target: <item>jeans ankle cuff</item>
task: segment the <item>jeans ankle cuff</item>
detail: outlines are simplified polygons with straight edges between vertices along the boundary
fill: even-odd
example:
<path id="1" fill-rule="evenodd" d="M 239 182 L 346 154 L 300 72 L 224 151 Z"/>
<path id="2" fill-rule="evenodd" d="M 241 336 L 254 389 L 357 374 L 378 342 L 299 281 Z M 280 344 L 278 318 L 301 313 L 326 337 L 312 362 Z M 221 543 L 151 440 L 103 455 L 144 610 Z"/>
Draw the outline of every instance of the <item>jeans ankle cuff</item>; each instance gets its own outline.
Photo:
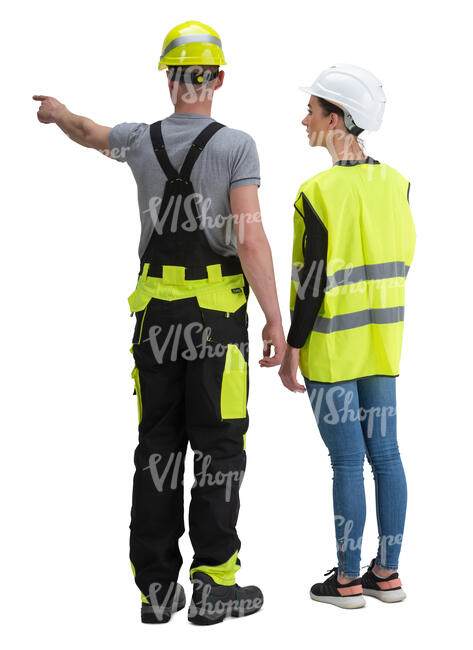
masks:
<path id="1" fill-rule="evenodd" d="M 375 562 L 375 566 L 377 566 L 382 569 L 392 571 L 394 572 L 398 570 L 398 567 L 396 566 L 389 565 L 379 562 L 381 561 L 376 560 Z"/>
<path id="2" fill-rule="evenodd" d="M 351 578 L 357 578 L 360 576 L 360 572 L 349 571 L 345 571 L 342 573 L 339 569 L 338 573 L 338 577 Z"/>

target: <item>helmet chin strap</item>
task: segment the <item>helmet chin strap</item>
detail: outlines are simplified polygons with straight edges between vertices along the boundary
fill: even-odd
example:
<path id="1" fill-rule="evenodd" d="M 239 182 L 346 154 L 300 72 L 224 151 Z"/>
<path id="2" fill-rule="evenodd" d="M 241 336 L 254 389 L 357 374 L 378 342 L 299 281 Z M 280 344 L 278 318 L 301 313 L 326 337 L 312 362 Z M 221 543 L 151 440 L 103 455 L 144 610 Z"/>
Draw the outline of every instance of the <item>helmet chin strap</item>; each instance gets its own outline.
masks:
<path id="1" fill-rule="evenodd" d="M 344 122 L 346 127 L 350 134 L 354 135 L 355 136 L 359 135 L 363 130 L 355 124 L 351 115 L 348 113 L 344 111 Z"/>

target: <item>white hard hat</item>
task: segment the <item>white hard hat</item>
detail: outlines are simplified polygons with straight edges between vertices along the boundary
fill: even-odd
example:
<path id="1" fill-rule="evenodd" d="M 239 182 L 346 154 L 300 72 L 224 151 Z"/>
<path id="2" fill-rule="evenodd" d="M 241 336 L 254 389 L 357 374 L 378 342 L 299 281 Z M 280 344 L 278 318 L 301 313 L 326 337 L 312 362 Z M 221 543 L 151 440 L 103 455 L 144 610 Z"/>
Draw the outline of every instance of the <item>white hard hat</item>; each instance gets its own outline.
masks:
<path id="1" fill-rule="evenodd" d="M 385 106 L 386 98 L 380 81 L 370 72 L 360 67 L 349 64 L 339 64 L 324 70 L 316 79 L 311 87 L 303 87 L 299 89 L 343 107 L 345 114 L 345 123 L 348 129 L 354 124 L 362 129 L 373 131 L 378 130 L 381 124 Z"/>

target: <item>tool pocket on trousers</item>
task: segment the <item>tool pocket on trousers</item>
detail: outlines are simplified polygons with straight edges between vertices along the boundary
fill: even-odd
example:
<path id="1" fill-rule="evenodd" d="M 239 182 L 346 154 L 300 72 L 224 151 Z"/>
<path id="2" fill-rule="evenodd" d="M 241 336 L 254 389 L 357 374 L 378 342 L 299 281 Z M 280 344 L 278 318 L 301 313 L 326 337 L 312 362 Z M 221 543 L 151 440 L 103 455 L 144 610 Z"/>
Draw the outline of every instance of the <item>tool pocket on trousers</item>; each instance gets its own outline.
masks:
<path id="1" fill-rule="evenodd" d="M 142 401 L 141 388 L 138 368 L 135 366 L 132 371 L 131 375 L 134 381 L 134 393 L 137 397 L 138 413 L 138 421 L 140 424 L 142 417 Z"/>
<path id="2" fill-rule="evenodd" d="M 247 363 L 241 351 L 237 345 L 229 344 L 227 348 L 224 371 L 223 369 L 220 401 L 221 415 L 222 419 L 226 419 L 245 418 L 247 414 L 247 374 L 248 370 Z"/>
<path id="3" fill-rule="evenodd" d="M 151 297 L 139 288 L 137 288 L 128 299 L 129 306 L 132 313 L 135 313 L 136 319 L 135 328 L 132 341 L 134 345 L 141 343 L 143 332 L 143 328 L 146 315 Z"/>
<path id="4" fill-rule="evenodd" d="M 146 315 L 148 308 L 148 304 L 144 310 L 139 312 L 135 312 L 136 322 L 132 342 L 134 346 L 141 343 L 143 338 L 143 334 Z"/>
<path id="5" fill-rule="evenodd" d="M 241 286 L 238 291 L 227 288 L 201 294 L 196 296 L 201 311 L 203 324 L 208 330 L 208 340 L 225 345 L 230 343 L 241 345 L 248 342 L 247 323 L 247 297 Z"/>
<path id="6" fill-rule="evenodd" d="M 226 287 L 217 289 L 214 291 L 206 291 L 197 295 L 197 300 L 201 308 L 230 313 L 234 313 L 247 303 L 247 299 L 243 287 L 230 288 Z"/>
<path id="7" fill-rule="evenodd" d="M 129 306 L 131 312 L 139 312 L 145 309 L 152 297 L 138 286 L 133 293 L 129 296 L 128 301 Z"/>

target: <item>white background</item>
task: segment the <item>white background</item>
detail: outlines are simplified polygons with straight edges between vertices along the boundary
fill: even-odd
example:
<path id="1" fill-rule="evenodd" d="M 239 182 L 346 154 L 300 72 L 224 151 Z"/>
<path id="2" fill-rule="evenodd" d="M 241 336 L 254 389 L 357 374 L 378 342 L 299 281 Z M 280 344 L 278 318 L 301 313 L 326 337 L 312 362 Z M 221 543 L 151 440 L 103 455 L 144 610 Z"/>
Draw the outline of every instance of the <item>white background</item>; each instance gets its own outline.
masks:
<path id="1" fill-rule="evenodd" d="M 180 0 L 169 8 L 158 2 L 17 2 L 4 12 L 2 30 L 2 175 L 3 387 L 1 472 L 2 516 L 2 634 L 9 637 L 3 647 L 96 648 L 169 647 L 186 643 L 191 648 L 300 647 L 345 643 L 396 648 L 403 644 L 455 645 L 466 632 L 472 564 L 471 513 L 471 184 L 471 35 L 464 2 L 350 2 L 230 3 Z M 135 183 L 128 167 L 73 144 L 55 125 L 39 125 L 32 93 L 55 95 L 73 111 L 110 126 L 123 121 L 155 121 L 172 113 L 164 73 L 156 70 L 164 35 L 175 25 L 191 18 L 208 23 L 220 33 L 228 63 L 224 85 L 215 97 L 213 117 L 226 124 L 249 132 L 257 141 L 261 162 L 263 219 L 273 251 L 283 316 L 287 328 L 294 196 L 301 182 L 332 164 L 326 150 L 309 148 L 302 120 L 308 97 L 297 90 L 329 65 L 345 61 L 371 69 L 382 81 L 388 100 L 382 129 L 366 138 L 368 154 L 395 167 L 412 182 L 410 198 L 418 235 L 415 259 L 408 280 L 403 356 L 398 384 L 399 442 L 409 486 L 408 515 L 399 571 L 409 598 L 401 604 L 387 605 L 372 599 L 363 610 L 347 611 L 310 601 L 308 588 L 335 564 L 329 457 L 317 430 L 307 397 L 284 390 L 275 371 L 259 369 L 262 315 L 253 296 L 250 303 L 251 368 L 250 427 L 247 437 L 248 466 L 241 493 L 239 532 L 242 542 L 239 583 L 261 585 L 266 603 L 258 615 L 201 629 L 188 624 L 185 609 L 164 626 L 143 626 L 139 621 L 140 600 L 128 562 L 128 528 L 137 420 L 129 351 L 134 320 L 129 318 L 127 298 L 135 286 L 139 224 Z M 372 476 L 365 466 L 368 513 L 361 564 L 368 564 L 377 549 Z M 193 553 L 186 533 L 180 543 L 185 562 L 180 578 L 190 596 L 187 570 Z"/>

